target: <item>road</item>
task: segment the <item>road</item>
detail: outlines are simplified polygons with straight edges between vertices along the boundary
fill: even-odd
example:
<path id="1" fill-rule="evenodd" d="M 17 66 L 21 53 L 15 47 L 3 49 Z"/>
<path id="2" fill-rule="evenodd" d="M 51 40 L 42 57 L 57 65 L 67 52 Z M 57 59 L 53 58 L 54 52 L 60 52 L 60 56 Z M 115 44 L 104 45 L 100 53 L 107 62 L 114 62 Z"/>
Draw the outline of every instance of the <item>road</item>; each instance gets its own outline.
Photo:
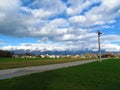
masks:
<path id="1" fill-rule="evenodd" d="M 50 70 L 55 70 L 56 69 L 69 67 L 74 66 L 80 65 L 92 62 L 99 61 L 97 60 L 82 60 L 84 61 L 79 61 L 66 63 L 56 64 L 47 65 L 39 66 L 26 67 L 22 68 L 9 69 L 5 70 L 0 70 L 0 80 L 5 79 L 16 77 L 20 76 L 27 75 L 34 73 L 42 72 Z"/>

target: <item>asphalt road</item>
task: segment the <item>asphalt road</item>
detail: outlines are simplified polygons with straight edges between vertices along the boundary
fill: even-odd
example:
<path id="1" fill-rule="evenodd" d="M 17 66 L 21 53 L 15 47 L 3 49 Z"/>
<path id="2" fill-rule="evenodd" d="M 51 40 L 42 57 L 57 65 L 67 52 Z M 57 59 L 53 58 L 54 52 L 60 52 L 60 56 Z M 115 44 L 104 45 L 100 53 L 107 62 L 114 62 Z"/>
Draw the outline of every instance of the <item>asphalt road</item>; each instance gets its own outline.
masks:
<path id="1" fill-rule="evenodd" d="M 5 79 L 16 77 L 20 76 L 27 75 L 34 73 L 48 71 L 49 70 L 53 70 L 61 68 L 72 67 L 70 66 L 75 66 L 88 63 L 97 61 L 99 60 L 85 60 L 83 61 L 79 61 L 66 63 L 56 64 L 48 65 L 38 66 L 26 67 L 22 68 L 10 69 L 4 70 L 0 70 L 0 80 Z"/>

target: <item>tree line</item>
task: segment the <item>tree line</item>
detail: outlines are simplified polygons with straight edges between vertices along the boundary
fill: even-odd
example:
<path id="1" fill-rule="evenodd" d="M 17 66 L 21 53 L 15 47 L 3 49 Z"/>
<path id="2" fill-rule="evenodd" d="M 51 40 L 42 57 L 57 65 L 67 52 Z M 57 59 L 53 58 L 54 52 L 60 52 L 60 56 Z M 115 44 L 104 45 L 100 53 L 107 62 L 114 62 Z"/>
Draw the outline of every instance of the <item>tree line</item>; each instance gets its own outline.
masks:
<path id="1" fill-rule="evenodd" d="M 13 55 L 13 53 L 9 51 L 0 50 L 0 57 L 12 57 Z"/>

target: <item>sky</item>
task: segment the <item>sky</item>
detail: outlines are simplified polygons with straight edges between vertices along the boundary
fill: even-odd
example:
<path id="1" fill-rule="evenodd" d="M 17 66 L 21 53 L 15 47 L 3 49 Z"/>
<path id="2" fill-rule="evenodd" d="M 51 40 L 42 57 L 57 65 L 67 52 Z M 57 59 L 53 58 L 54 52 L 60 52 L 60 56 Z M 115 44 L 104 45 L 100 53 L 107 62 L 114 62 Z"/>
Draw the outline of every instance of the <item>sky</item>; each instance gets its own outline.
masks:
<path id="1" fill-rule="evenodd" d="M 101 47 L 103 50 L 110 51 L 120 51 L 120 0 L 0 0 L 0 49 L 5 50 L 42 50 L 40 51 L 49 50 L 61 50 L 59 51 L 68 50 L 87 50 L 85 49 L 93 50 L 97 50 L 98 46 L 97 43 L 97 33 L 99 30 L 102 32 L 101 39 Z"/>

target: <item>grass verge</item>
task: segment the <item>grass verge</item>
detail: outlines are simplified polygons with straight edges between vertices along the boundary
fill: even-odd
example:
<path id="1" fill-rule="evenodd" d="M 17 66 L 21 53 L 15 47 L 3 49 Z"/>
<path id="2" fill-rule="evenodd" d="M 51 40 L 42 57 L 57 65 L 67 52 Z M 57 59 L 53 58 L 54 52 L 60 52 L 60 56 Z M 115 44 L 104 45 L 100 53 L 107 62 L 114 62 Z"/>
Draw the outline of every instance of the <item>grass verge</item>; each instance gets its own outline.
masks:
<path id="1" fill-rule="evenodd" d="M 39 73 L 29 75 L 20 77 L 13 78 L 11 79 L 1 80 L 0 83 L 0 90 L 119 90 L 120 88 L 120 59 L 109 59 L 111 60 L 106 60 L 101 63 L 99 62 L 95 62 L 83 65 L 71 67 L 70 68 L 66 68 L 55 70 Z"/>
<path id="2" fill-rule="evenodd" d="M 37 66 L 44 65 L 53 64 L 62 63 L 71 62 L 83 60 L 87 60 L 89 59 L 77 58 L 57 58 L 59 59 L 55 58 L 56 59 L 52 58 L 33 58 L 35 59 L 31 58 L 0 58 L 0 70 L 14 68 L 26 67 L 33 66 Z"/>

